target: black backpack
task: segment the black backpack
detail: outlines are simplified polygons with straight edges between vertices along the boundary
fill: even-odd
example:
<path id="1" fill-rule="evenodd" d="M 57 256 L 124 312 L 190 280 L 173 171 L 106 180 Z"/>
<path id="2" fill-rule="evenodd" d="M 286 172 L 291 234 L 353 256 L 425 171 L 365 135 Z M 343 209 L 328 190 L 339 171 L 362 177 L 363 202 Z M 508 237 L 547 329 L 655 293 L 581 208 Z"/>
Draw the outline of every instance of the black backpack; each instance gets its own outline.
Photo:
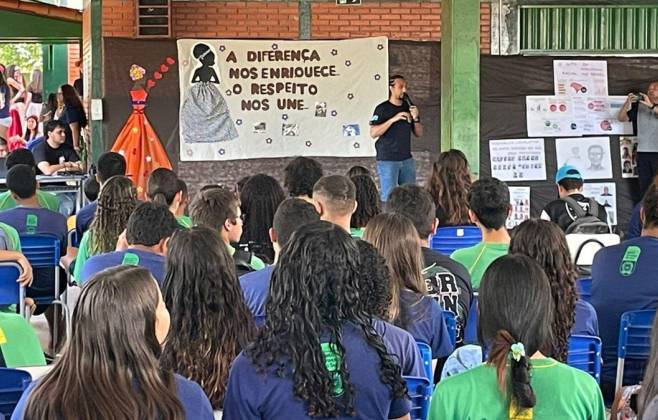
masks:
<path id="1" fill-rule="evenodd" d="M 236 270 L 238 277 L 244 274 L 255 271 L 250 264 L 252 258 L 254 254 L 252 252 L 246 251 L 242 249 L 237 249 L 233 255 Z"/>
<path id="2" fill-rule="evenodd" d="M 589 197 L 589 210 L 585 211 L 575 199 L 567 196 L 561 199 L 565 204 L 567 212 L 573 221 L 565 230 L 565 234 L 579 233 L 586 234 L 605 234 L 610 233 L 610 228 L 607 223 L 598 218 L 599 210 L 599 204 L 593 199 Z"/>

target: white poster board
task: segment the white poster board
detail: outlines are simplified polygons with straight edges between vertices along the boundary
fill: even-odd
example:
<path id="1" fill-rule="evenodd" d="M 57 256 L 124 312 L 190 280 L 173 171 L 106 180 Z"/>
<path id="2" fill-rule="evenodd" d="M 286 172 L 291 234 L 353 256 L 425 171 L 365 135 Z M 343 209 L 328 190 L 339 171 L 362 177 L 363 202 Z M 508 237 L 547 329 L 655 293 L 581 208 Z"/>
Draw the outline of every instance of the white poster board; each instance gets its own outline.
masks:
<path id="1" fill-rule="evenodd" d="M 573 104 L 570 98 L 565 97 L 545 96 L 526 96 L 526 107 L 527 131 L 529 137 L 554 137 L 577 136 L 582 133 L 582 128 L 573 109 Z"/>
<path id="2" fill-rule="evenodd" d="M 568 165 L 575 166 L 581 173 L 585 181 L 596 179 L 612 179 L 612 163 L 610 150 L 609 137 L 584 137 L 582 138 L 572 138 L 556 139 L 556 147 L 557 167 Z"/>
<path id="3" fill-rule="evenodd" d="M 375 141 L 369 137 L 369 121 L 376 106 L 387 99 L 388 61 L 388 42 L 386 36 L 338 41 L 302 41 L 203 39 L 177 40 L 180 82 L 180 156 L 182 161 L 196 161 L 286 157 L 295 155 L 362 157 L 375 155 Z"/>
<path id="4" fill-rule="evenodd" d="M 490 153 L 491 175 L 503 181 L 519 181 L 542 180 L 546 179 L 544 139 L 540 138 L 538 139 L 522 139 L 490 140 L 489 145 Z"/>
<path id="5" fill-rule="evenodd" d="M 620 156 L 621 162 L 620 167 L 622 171 L 622 178 L 638 178 L 637 169 L 637 151 L 638 143 L 635 137 L 624 136 L 626 137 L 620 137 L 619 141 L 620 149 Z"/>
<path id="6" fill-rule="evenodd" d="M 574 105 L 574 110 L 578 119 L 582 121 L 580 125 L 582 129 L 582 134 L 589 135 L 618 135 L 633 134 L 633 126 L 631 122 L 620 122 L 617 118 L 619 112 L 626 100 L 627 96 L 613 96 L 601 97 L 587 96 L 589 97 L 572 98 Z"/>
<path id="7" fill-rule="evenodd" d="M 554 60 L 554 92 L 556 96 L 608 96 L 607 60 Z"/>
<path id="8" fill-rule="evenodd" d="M 594 199 L 602 205 L 604 206 L 608 215 L 608 221 L 610 225 L 617 225 L 616 191 L 616 184 L 613 182 L 608 182 L 604 183 L 585 183 L 583 189 L 583 195 Z"/>
<path id="9" fill-rule="evenodd" d="M 512 229 L 524 221 L 530 219 L 530 187 L 523 187 L 509 186 L 510 198 L 510 204 L 512 207 L 512 212 L 506 222 L 506 226 L 508 229 Z"/>

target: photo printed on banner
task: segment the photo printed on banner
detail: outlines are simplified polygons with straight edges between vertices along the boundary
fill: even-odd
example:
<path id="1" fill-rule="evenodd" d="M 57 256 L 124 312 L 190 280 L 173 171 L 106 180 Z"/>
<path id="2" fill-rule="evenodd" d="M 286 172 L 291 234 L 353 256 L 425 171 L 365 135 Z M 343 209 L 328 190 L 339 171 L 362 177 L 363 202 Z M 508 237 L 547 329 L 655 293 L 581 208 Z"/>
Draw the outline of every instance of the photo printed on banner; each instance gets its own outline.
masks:
<path id="1" fill-rule="evenodd" d="M 594 199 L 598 202 L 605 208 L 608 215 L 608 221 L 610 225 L 617 225 L 617 212 L 616 189 L 616 184 L 613 182 L 607 182 L 605 183 L 585 183 L 583 187 L 583 195 Z"/>
<path id="2" fill-rule="evenodd" d="M 612 162 L 611 158 L 609 137 L 584 137 L 582 138 L 573 138 L 555 139 L 556 145 L 557 168 L 561 167 L 565 165 L 575 166 L 582 174 L 584 180 L 601 179 L 612 179 Z"/>
<path id="3" fill-rule="evenodd" d="M 620 137 L 619 141 L 621 165 L 620 165 L 622 172 L 622 178 L 638 178 L 637 169 L 637 151 L 638 145 L 636 137 Z"/>
<path id="4" fill-rule="evenodd" d="M 506 222 L 506 227 L 510 229 L 514 228 L 524 221 L 530 219 L 530 187 L 523 187 L 509 186 L 510 198 L 510 204 L 512 208 L 512 211 Z"/>

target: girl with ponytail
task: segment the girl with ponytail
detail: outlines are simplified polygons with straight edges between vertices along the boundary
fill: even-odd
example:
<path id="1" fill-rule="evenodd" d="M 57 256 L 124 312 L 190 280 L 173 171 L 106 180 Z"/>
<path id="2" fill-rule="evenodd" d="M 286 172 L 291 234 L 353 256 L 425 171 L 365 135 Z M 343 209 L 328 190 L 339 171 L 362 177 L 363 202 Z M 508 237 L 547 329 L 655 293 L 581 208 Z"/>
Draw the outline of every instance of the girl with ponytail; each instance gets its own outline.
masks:
<path id="1" fill-rule="evenodd" d="M 167 206 L 175 217 L 182 228 L 190 228 L 192 224 L 190 219 L 185 214 L 188 198 L 187 187 L 184 181 L 180 180 L 175 172 L 167 168 L 161 167 L 153 171 L 148 178 L 146 195 L 149 201 L 159 203 Z"/>
<path id="2" fill-rule="evenodd" d="M 585 372 L 570 367 L 544 355 L 554 347 L 552 332 L 553 309 L 554 305 L 548 279 L 536 261 L 524 255 L 516 254 L 501 257 L 494 261 L 486 271 L 480 287 L 479 302 L 479 337 L 489 351 L 487 362 L 473 369 L 440 382 L 435 391 L 431 403 L 429 420 L 475 418 L 520 420 L 577 419 L 602 420 L 606 417 L 601 393 L 595 380 Z"/>

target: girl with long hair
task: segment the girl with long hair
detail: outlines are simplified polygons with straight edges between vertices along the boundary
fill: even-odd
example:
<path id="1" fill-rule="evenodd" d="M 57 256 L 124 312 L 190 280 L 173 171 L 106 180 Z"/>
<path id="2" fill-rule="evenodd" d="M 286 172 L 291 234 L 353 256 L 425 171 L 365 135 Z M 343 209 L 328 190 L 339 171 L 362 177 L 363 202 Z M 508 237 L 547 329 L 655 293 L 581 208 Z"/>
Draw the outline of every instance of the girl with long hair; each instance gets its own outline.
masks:
<path id="1" fill-rule="evenodd" d="M 59 118 L 66 126 L 65 135 L 66 133 L 66 143 L 73 147 L 76 152 L 80 153 L 82 146 L 82 141 L 81 137 L 82 129 L 87 126 L 88 121 L 86 115 L 82 102 L 76 90 L 70 84 L 64 84 L 59 87 L 58 91 L 58 95 L 61 99 L 63 106 L 62 112 Z"/>
<path id="2" fill-rule="evenodd" d="M 381 207 L 379 193 L 376 185 L 372 178 L 368 175 L 358 175 L 350 177 L 356 188 L 356 200 L 358 204 L 356 210 L 352 215 L 350 224 L 352 237 L 362 237 L 364 232 L 365 227 L 370 220 L 375 216 L 381 213 Z"/>
<path id="3" fill-rule="evenodd" d="M 161 346 L 169 332 L 170 319 L 157 284 L 147 269 L 128 265 L 110 268 L 95 275 L 83 288 L 73 314 L 72 335 L 61 356 L 55 363 L 51 371 L 38 381 L 32 383 L 24 393 L 11 419 L 39 420 L 43 419 L 148 420 L 164 419 L 171 420 L 212 420 L 214 416 L 208 399 L 197 384 L 162 368 L 159 361 Z"/>
<path id="4" fill-rule="evenodd" d="M 359 303 L 359 252 L 355 241 L 341 228 L 324 220 L 302 225 L 285 246 L 272 276 L 266 308 L 267 318 L 254 343 L 237 357 L 231 369 L 227 393 L 224 402 L 224 420 L 252 418 L 267 419 L 306 419 L 314 417 L 349 417 L 379 419 L 406 417 L 410 409 L 399 365 L 387 351 L 382 339 L 372 327 L 372 318 L 365 313 Z"/>
<path id="5" fill-rule="evenodd" d="M 166 205 L 182 227 L 189 228 L 191 223 L 185 215 L 188 200 L 186 183 L 180 180 L 175 172 L 167 168 L 158 168 L 153 171 L 148 178 L 147 185 L 146 198 L 151 201 Z"/>
<path id="6" fill-rule="evenodd" d="M 638 401 L 638 420 L 654 420 L 658 419 L 658 317 L 654 317 L 651 339 L 651 353 L 645 369 L 645 374 L 643 379 Z"/>
<path id="7" fill-rule="evenodd" d="M 271 264 L 274 258 L 274 252 L 269 235 L 269 230 L 272 226 L 275 212 L 279 205 L 285 198 L 285 193 L 277 180 L 270 176 L 263 174 L 257 174 L 249 178 L 240 190 L 240 206 L 244 216 L 243 231 L 240 241 L 240 248 L 252 252 L 266 263 Z"/>
<path id="8" fill-rule="evenodd" d="M 451 353 L 453 349 L 443 317 L 441 306 L 434 300 L 426 295 L 426 286 L 422 275 L 423 263 L 419 236 L 412 222 L 404 216 L 394 213 L 385 213 L 375 216 L 367 225 L 362 239 L 373 244 L 386 260 L 389 269 L 391 280 L 390 284 L 392 297 L 389 312 L 389 320 L 395 325 L 408 331 L 416 340 L 428 344 L 432 350 L 432 358 L 436 359 L 447 356 Z"/>
<path id="9" fill-rule="evenodd" d="M 29 83 L 27 87 L 27 103 L 26 116 L 36 116 L 40 115 L 43 104 L 43 86 L 41 69 L 34 69 Z"/>
<path id="10" fill-rule="evenodd" d="M 39 131 L 39 126 L 38 117 L 34 115 L 30 115 L 26 120 L 26 126 L 23 139 L 26 143 L 39 137 L 41 134 Z"/>
<path id="11" fill-rule="evenodd" d="M 436 207 L 436 216 L 439 220 L 439 226 L 468 225 L 472 223 L 469 218 L 467 194 L 471 186 L 471 175 L 468 162 L 463 152 L 455 149 L 440 153 L 437 161 L 433 163 L 431 175 L 427 182 L 427 188 L 434 200 Z"/>
<path id="12" fill-rule="evenodd" d="M 40 114 L 39 118 L 40 122 L 45 123 L 55 118 L 55 113 L 57 112 L 58 106 L 57 95 L 54 93 L 50 93 L 47 98 L 46 102 L 44 103 L 42 108 Z"/>
<path id="13" fill-rule="evenodd" d="M 245 303 L 235 271 L 233 259 L 218 234 L 207 227 L 195 227 L 175 233 L 169 243 L 166 264 L 166 274 L 163 285 L 163 295 L 166 305 L 171 310 L 172 328 L 161 358 L 162 365 L 200 384 L 209 398 L 214 409 L 221 410 L 226 390 L 230 364 L 255 336 L 256 328 L 251 313 Z"/>
<path id="14" fill-rule="evenodd" d="M 479 337 L 490 351 L 486 363 L 460 374 L 448 378 L 440 382 L 434 392 L 430 408 L 429 420 L 478 418 L 501 419 L 532 419 L 536 420 L 569 419 L 604 420 L 605 410 L 600 390 L 595 380 L 586 372 L 570 367 L 544 355 L 545 349 L 552 347 L 552 322 L 554 307 L 550 284 L 542 269 L 536 261 L 525 255 L 511 254 L 496 259 L 486 271 L 479 290 Z"/>
<path id="15" fill-rule="evenodd" d="M 137 199 L 136 190 L 130 179 L 124 176 L 117 175 L 108 179 L 103 186 L 99 194 L 95 216 L 88 231 L 83 234 L 75 261 L 74 274 L 74 279 L 80 279 L 85 262 L 93 256 L 114 251 L 121 233 L 126 229 L 128 220 L 138 203 Z"/>
<path id="16" fill-rule="evenodd" d="M 568 338 L 570 334 L 580 334 L 598 336 L 598 323 L 595 310 L 590 304 L 582 300 L 577 300 L 576 281 L 577 276 L 570 254 L 565 236 L 559 226 L 549 221 L 537 219 L 530 219 L 522 223 L 514 230 L 510 244 L 509 253 L 524 254 L 536 260 L 543 269 L 547 276 L 550 284 L 554 305 L 554 317 L 552 325 L 553 343 L 553 350 L 548 354 L 562 362 L 567 362 Z"/>

